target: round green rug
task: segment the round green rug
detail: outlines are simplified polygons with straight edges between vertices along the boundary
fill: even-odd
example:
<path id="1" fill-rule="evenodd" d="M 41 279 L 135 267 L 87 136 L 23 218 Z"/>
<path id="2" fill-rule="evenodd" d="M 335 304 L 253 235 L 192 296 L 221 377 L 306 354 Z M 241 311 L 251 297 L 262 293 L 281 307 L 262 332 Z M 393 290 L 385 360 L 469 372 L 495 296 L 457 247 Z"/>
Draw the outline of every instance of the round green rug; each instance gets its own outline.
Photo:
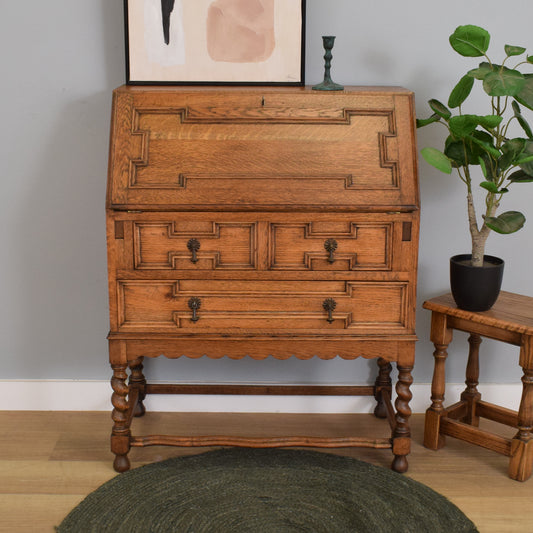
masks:
<path id="1" fill-rule="evenodd" d="M 457 507 L 433 490 L 398 473 L 354 459 L 325 453 L 295 450 L 230 448 L 190 456 L 176 458 L 144 466 L 116 476 L 87 497 L 67 516 L 57 530 L 61 533 L 233 533 L 237 532 L 262 533 L 305 532 L 314 533 L 378 533 L 382 532 L 429 533 L 477 532 L 475 526 Z"/>

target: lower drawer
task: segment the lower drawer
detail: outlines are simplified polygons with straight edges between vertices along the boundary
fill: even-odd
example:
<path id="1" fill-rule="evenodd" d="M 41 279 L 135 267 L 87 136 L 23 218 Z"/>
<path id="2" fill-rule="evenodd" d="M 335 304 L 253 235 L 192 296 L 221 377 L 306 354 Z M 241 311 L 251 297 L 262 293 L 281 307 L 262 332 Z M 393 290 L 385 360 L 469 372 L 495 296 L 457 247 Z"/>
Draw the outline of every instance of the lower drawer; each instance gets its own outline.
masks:
<path id="1" fill-rule="evenodd" d="M 117 284 L 118 332 L 150 332 L 217 333 L 229 332 L 233 335 L 260 333 L 286 333 L 291 330 L 338 334 L 391 334 L 412 332 L 412 318 L 409 312 L 409 285 L 407 281 L 316 281 L 168 280 L 119 280 Z"/>

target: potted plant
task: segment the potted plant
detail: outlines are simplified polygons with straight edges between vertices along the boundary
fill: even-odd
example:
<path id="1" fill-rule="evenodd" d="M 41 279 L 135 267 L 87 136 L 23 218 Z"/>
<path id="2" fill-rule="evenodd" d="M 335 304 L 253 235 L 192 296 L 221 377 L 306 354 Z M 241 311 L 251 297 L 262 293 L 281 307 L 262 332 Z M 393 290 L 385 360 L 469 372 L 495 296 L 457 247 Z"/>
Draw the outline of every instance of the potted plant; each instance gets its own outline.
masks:
<path id="1" fill-rule="evenodd" d="M 471 253 L 451 257 L 450 266 L 452 292 L 458 307 L 474 311 L 489 310 L 496 300 L 500 289 L 503 269 L 503 260 L 485 254 L 485 245 L 491 231 L 508 234 L 518 231 L 525 223 L 525 216 L 517 211 L 497 212 L 502 202 L 515 185 L 533 181 L 533 132 L 523 113 L 524 107 L 533 111 L 533 73 L 521 72 L 524 65 L 533 66 L 533 55 L 527 56 L 525 47 L 505 45 L 505 57 L 501 63 L 495 63 L 487 55 L 491 34 L 479 26 L 467 25 L 458 27 L 449 39 L 452 48 L 462 56 L 483 58 L 481 63 L 461 77 L 450 93 L 447 106 L 435 99 L 428 100 L 433 113 L 429 118 L 417 121 L 417 128 L 437 123 L 445 127 L 447 134 L 442 151 L 428 146 L 420 151 L 424 159 L 439 170 L 450 175 L 454 170 L 465 185 L 467 193 L 466 202 L 469 229 L 472 243 Z M 488 115 L 468 114 L 463 111 L 463 104 L 470 95 L 476 81 L 481 82 L 484 93 L 488 96 Z M 475 187 L 482 187 L 485 201 L 480 218 L 474 199 Z"/>

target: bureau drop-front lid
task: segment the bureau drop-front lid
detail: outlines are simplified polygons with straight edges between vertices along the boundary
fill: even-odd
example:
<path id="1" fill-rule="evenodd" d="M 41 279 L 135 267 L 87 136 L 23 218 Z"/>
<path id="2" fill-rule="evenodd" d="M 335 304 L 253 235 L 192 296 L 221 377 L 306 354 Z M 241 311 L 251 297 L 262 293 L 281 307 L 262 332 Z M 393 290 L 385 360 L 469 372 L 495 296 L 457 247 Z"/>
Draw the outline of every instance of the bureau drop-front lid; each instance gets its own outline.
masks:
<path id="1" fill-rule="evenodd" d="M 332 93 L 313 91 L 309 88 L 241 87 L 222 88 L 208 87 L 125 87 L 114 91 L 108 189 L 108 207 L 119 209 L 223 210 L 269 209 L 319 209 L 412 210 L 418 207 L 415 131 L 412 92 L 398 88 L 352 88 Z"/>

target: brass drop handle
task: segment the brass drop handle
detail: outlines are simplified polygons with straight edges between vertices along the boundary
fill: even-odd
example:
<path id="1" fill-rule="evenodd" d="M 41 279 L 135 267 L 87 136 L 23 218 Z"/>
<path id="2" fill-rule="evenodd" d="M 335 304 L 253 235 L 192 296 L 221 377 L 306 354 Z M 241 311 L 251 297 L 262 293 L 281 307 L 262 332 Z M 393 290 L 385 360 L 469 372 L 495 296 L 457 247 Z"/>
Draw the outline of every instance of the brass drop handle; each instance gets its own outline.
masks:
<path id="1" fill-rule="evenodd" d="M 188 249 L 191 253 L 191 262 L 196 263 L 198 260 L 197 253 L 200 248 L 200 243 L 197 239 L 193 238 L 188 241 L 187 246 Z"/>
<path id="2" fill-rule="evenodd" d="M 337 304 L 335 300 L 332 298 L 328 298 L 324 300 L 323 305 L 324 310 L 328 313 L 328 317 L 327 319 L 328 323 L 333 323 L 334 319 L 332 315 L 334 310 L 335 310 Z"/>
<path id="3" fill-rule="evenodd" d="M 198 312 L 201 306 L 201 299 L 197 297 L 191 297 L 188 302 L 188 307 L 192 310 L 192 314 L 191 321 L 196 323 L 199 319 Z"/>
<path id="4" fill-rule="evenodd" d="M 329 238 L 331 239 L 327 239 L 324 243 L 324 247 L 325 249 L 329 254 L 329 256 L 327 260 L 330 264 L 335 262 L 334 253 L 336 250 L 338 246 L 337 240 Z"/>

